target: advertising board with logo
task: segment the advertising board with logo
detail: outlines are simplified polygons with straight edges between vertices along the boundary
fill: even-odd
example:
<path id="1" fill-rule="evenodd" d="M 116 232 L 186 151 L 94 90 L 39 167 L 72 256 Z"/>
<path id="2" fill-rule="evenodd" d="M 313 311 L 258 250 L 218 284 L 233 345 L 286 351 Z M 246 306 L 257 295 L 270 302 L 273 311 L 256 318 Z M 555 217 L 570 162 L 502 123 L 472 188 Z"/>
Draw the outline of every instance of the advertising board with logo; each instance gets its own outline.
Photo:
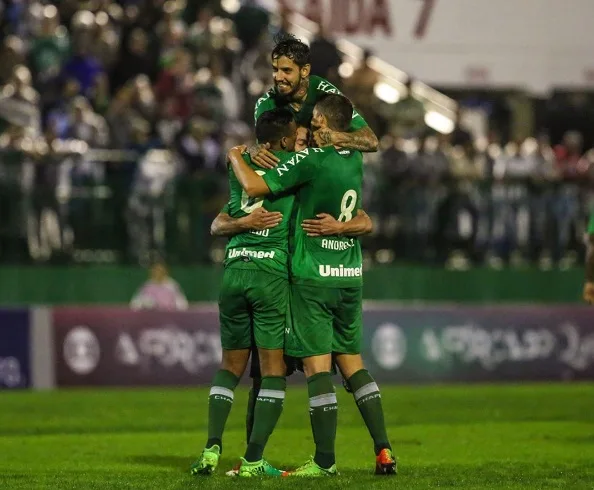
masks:
<path id="1" fill-rule="evenodd" d="M 364 356 L 370 371 L 381 380 L 399 382 L 448 381 L 549 380 L 593 379 L 594 375 L 594 324 L 589 307 L 499 307 L 428 307 L 368 308 L 365 313 L 365 341 Z"/>
<path id="2" fill-rule="evenodd" d="M 546 380 L 594 379 L 594 324 L 590 308 L 575 306 L 535 307 L 509 306 L 480 307 L 446 306 L 408 307 L 369 303 L 364 307 L 364 335 L 363 356 L 369 371 L 381 381 L 393 383 Z M 53 313 L 57 386 L 118 385 L 136 386 L 149 385 L 204 385 L 210 382 L 220 363 L 221 349 L 216 304 L 183 312 L 132 311 L 125 308 L 56 308 Z M 291 382 L 302 382 L 302 376 L 292 376 Z"/>
<path id="3" fill-rule="evenodd" d="M 180 312 L 134 311 L 124 308 L 97 308 L 68 307 L 55 309 L 53 315 L 55 334 L 56 381 L 58 386 L 112 385 L 188 385 L 208 383 L 218 368 L 222 354 L 219 335 L 218 314 L 216 308 L 203 308 Z"/>
<path id="4" fill-rule="evenodd" d="M 8 309 L 0 309 L 0 389 L 27 388 L 30 384 L 30 366 L 29 343 L 30 338 L 29 315 L 28 310 Z"/>

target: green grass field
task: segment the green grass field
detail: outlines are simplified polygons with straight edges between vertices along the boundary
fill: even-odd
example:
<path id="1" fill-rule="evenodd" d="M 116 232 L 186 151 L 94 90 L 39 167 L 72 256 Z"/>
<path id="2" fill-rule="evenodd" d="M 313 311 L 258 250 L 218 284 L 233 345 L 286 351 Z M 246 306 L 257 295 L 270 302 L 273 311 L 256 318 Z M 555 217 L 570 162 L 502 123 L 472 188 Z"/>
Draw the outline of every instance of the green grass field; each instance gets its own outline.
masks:
<path id="1" fill-rule="evenodd" d="M 244 419 L 247 391 L 239 390 L 226 432 L 224 455 L 217 476 L 196 478 L 188 474 L 189 465 L 199 453 L 205 441 L 207 389 L 99 390 L 61 391 L 45 393 L 7 392 L 0 394 L 0 489 L 100 489 L 279 488 L 305 489 L 312 486 L 328 488 L 527 488 L 594 489 L 594 384 L 540 384 L 535 385 L 481 385 L 405 387 L 383 387 L 383 398 L 390 434 L 399 462 L 399 474 L 396 478 L 374 477 L 372 445 L 351 397 L 339 386 L 339 428 L 337 446 L 339 477 L 315 481 L 284 479 L 247 481 L 224 477 L 224 471 L 230 468 L 244 449 Z M 306 391 L 300 386 L 289 389 L 281 422 L 267 449 L 268 460 L 280 467 L 289 469 L 302 463 L 314 452 L 308 418 Z"/>

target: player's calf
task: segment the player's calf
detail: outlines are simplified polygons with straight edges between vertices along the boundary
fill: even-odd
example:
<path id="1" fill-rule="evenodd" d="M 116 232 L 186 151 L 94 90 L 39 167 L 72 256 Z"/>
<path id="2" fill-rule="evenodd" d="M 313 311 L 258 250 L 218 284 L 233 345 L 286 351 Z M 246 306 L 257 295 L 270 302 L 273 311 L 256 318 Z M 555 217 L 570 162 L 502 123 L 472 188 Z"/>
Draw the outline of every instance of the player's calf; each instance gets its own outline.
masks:
<path id="1" fill-rule="evenodd" d="M 390 475 L 396 473 L 396 461 L 392 453 L 392 449 L 387 435 L 380 391 L 378 386 L 374 379 L 363 366 L 361 355 L 339 355 L 336 359 L 341 370 L 353 395 L 355 401 L 363 419 L 374 442 L 374 448 L 376 456 L 376 474 Z"/>
<path id="2" fill-rule="evenodd" d="M 329 471 L 335 467 L 335 445 L 337 426 L 337 413 L 338 408 L 335 390 L 331 377 L 331 357 L 329 354 L 304 358 L 304 368 L 307 379 L 311 425 L 316 449 L 313 461 L 318 467 Z M 312 469 L 308 464 L 308 471 Z"/>
<path id="3" fill-rule="evenodd" d="M 282 412 L 286 388 L 285 366 L 282 349 L 266 349 L 260 348 L 259 353 L 262 375 L 261 387 L 256 398 L 253 427 L 242 465 L 254 471 L 259 471 L 268 468 L 263 459 L 264 448 L 278 421 Z"/>
<path id="4" fill-rule="evenodd" d="M 192 475 L 209 475 L 213 473 L 217 466 L 223 447 L 222 438 L 227 419 L 231 410 L 234 398 L 234 391 L 246 366 L 249 355 L 249 349 L 241 349 L 237 350 L 224 350 L 222 368 L 216 374 L 213 380 L 209 394 L 208 438 L 205 447 L 197 461 L 193 463 L 190 470 Z"/>

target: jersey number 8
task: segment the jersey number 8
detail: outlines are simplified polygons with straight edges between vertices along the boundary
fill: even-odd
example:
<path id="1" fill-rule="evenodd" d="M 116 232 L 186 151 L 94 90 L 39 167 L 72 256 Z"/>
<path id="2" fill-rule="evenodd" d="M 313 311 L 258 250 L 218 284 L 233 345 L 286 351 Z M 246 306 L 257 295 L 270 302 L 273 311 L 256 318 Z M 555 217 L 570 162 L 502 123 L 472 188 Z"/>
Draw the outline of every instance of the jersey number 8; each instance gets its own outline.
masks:
<path id="1" fill-rule="evenodd" d="M 264 198 L 250 198 L 244 190 L 241 196 L 241 205 L 240 209 L 246 214 L 250 214 L 258 208 L 262 207 Z M 266 172 L 259 170 L 254 171 L 261 176 L 265 175 Z"/>
<path id="2" fill-rule="evenodd" d="M 357 192 L 353 189 L 346 191 L 342 198 L 341 203 L 341 212 L 338 218 L 338 221 L 346 222 L 353 218 L 353 212 L 355 209 L 357 202 Z"/>

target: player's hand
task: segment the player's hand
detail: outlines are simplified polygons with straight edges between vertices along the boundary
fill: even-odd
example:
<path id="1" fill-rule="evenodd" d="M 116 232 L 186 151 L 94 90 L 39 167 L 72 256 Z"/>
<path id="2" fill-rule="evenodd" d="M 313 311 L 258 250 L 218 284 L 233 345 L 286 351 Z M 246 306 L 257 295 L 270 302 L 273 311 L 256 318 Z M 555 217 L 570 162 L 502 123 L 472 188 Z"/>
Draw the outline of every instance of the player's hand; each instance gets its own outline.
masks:
<path id="1" fill-rule="evenodd" d="M 302 227 L 309 237 L 319 236 L 340 235 L 343 229 L 343 223 L 337 220 L 332 216 L 326 213 L 321 213 L 317 215 L 317 219 L 307 219 L 302 222 Z"/>
<path id="2" fill-rule="evenodd" d="M 262 207 L 256 209 L 251 213 L 243 218 L 245 224 L 249 229 L 258 230 L 263 230 L 276 227 L 277 225 L 281 223 L 283 216 L 280 212 L 269 212 Z"/>
<path id="3" fill-rule="evenodd" d="M 320 148 L 333 145 L 335 144 L 335 132 L 327 127 L 324 127 L 314 131 L 313 136 L 316 146 Z"/>
<path id="4" fill-rule="evenodd" d="M 247 145 L 239 145 L 232 147 L 229 151 L 229 152 L 234 151 L 238 151 L 243 154 L 244 153 L 248 151 L 248 149 Z"/>
<path id="5" fill-rule="evenodd" d="M 583 294 L 583 300 L 589 304 L 594 304 L 594 283 L 592 282 L 586 282 L 584 285 Z"/>
<path id="6" fill-rule="evenodd" d="M 270 145 L 271 144 L 267 143 L 262 145 L 255 145 L 249 149 L 249 152 L 253 163 L 262 168 L 269 169 L 274 168 L 279 164 L 280 159 L 270 152 Z"/>

